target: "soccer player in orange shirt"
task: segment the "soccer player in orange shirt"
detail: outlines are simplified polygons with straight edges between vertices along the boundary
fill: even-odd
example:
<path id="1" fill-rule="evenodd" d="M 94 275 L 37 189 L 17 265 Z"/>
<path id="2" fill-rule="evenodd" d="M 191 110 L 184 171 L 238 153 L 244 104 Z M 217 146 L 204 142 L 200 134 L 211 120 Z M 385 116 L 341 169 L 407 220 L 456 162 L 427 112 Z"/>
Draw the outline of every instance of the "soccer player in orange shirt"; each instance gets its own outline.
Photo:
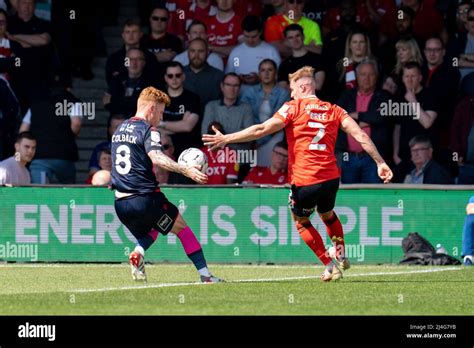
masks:
<path id="1" fill-rule="evenodd" d="M 285 128 L 288 145 L 288 174 L 291 186 L 289 204 L 296 227 L 301 237 L 326 267 L 320 278 L 324 281 L 336 280 L 342 277 L 342 272 L 350 267 L 344 251 L 344 237 L 341 223 L 333 210 L 337 191 L 339 186 L 339 174 L 334 151 L 338 130 L 341 129 L 359 142 L 364 150 L 376 161 L 378 176 L 387 184 L 392 178 L 393 173 L 380 155 L 370 138 L 348 114 L 345 110 L 338 106 L 321 100 L 315 96 L 314 68 L 305 66 L 289 76 L 292 101 L 287 102 L 269 119 L 263 123 L 252 126 L 238 132 L 224 135 L 214 128 L 216 134 L 212 135 L 207 134 L 203 135 L 204 144 L 214 149 L 233 143 L 249 142 L 279 131 Z M 336 253 L 328 255 L 321 237 L 309 218 L 316 208 L 326 227 L 328 235 L 335 246 Z"/>

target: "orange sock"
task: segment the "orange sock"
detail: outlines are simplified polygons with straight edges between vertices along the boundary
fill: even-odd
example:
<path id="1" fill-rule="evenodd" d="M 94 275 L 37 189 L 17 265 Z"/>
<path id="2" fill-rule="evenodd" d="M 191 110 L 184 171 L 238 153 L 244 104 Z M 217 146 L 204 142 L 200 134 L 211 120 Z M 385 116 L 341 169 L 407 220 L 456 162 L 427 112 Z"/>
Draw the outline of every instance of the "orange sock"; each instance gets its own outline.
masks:
<path id="1" fill-rule="evenodd" d="M 339 258 L 340 256 L 345 257 L 345 250 L 344 235 L 343 231 L 342 226 L 335 212 L 334 211 L 332 217 L 328 219 L 323 221 L 326 226 L 327 233 L 335 246 L 336 250 L 336 257 Z"/>
<path id="2" fill-rule="evenodd" d="M 304 223 L 296 222 L 296 226 L 299 233 L 301 237 L 304 241 L 321 261 L 324 265 L 328 265 L 331 261 L 327 254 L 327 252 L 321 237 L 318 232 L 309 221 Z"/>

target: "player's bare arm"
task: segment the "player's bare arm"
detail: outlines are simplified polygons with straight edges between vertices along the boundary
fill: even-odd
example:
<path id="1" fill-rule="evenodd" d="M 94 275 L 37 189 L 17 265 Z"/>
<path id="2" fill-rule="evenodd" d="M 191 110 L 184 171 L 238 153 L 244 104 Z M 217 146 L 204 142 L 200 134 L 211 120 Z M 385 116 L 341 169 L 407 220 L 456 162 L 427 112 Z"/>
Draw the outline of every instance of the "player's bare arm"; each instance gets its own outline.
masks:
<path id="1" fill-rule="evenodd" d="M 263 123 L 251 126 L 241 131 L 224 135 L 214 127 L 213 128 L 215 135 L 204 134 L 202 138 L 205 146 L 211 146 L 211 150 L 215 150 L 231 143 L 239 143 L 248 142 L 259 139 L 267 135 L 275 133 L 284 128 L 285 124 L 282 120 L 272 117 Z"/>
<path id="2" fill-rule="evenodd" d="M 179 173 L 184 175 L 201 184 L 205 184 L 208 179 L 206 175 L 200 172 L 198 166 L 184 166 L 179 164 L 169 157 L 162 152 L 157 150 L 153 150 L 147 153 L 154 165 L 158 166 L 166 170 Z"/>
<path id="3" fill-rule="evenodd" d="M 361 144 L 362 148 L 367 152 L 376 163 L 378 168 L 378 174 L 381 179 L 386 183 L 390 182 L 393 176 L 393 174 L 391 170 L 385 162 L 370 138 L 359 126 L 351 117 L 346 117 L 341 124 L 341 129 L 345 132 L 353 137 L 357 141 Z"/>

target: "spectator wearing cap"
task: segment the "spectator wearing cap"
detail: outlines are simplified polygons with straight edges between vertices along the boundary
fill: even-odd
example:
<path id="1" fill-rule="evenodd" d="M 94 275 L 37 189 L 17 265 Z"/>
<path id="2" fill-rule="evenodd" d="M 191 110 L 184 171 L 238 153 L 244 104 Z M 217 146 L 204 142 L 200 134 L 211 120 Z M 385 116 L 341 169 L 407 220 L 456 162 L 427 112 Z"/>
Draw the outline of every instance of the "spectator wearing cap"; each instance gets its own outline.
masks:
<path id="1" fill-rule="evenodd" d="M 258 66 L 263 59 L 271 59 L 279 66 L 281 60 L 278 51 L 271 45 L 261 40 L 262 24 L 258 17 L 252 16 L 246 16 L 242 23 L 244 42 L 233 49 L 230 53 L 226 68 L 226 73 L 233 72 L 239 76 L 242 82 L 242 91 L 248 86 L 254 85 L 258 83 Z"/>

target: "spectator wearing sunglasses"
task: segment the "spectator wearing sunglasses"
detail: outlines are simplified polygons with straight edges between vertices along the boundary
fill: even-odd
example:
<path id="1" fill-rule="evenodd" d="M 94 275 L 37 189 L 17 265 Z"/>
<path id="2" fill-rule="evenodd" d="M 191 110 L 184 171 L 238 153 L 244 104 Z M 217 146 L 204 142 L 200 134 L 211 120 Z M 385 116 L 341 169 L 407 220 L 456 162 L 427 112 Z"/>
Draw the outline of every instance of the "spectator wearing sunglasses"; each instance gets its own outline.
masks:
<path id="1" fill-rule="evenodd" d="M 169 134 L 174 144 L 175 150 L 174 152 L 177 157 L 186 149 L 192 147 L 198 148 L 202 146 L 200 128 L 200 103 L 199 96 L 184 88 L 185 76 L 183 66 L 178 62 L 170 62 L 166 68 L 165 79 L 167 87 L 167 94 L 169 95 L 171 102 L 170 106 L 166 107 L 163 116 L 163 120 L 159 124 L 160 132 Z"/>
<path id="2" fill-rule="evenodd" d="M 304 29 L 304 46 L 310 51 L 316 53 L 321 53 L 322 49 L 322 39 L 319 25 L 315 22 L 303 16 L 303 9 L 305 4 L 305 0 L 285 0 L 285 10 L 284 14 L 272 16 L 266 21 L 264 33 L 265 40 L 275 46 L 279 52 L 284 57 L 288 57 L 291 53 L 290 48 L 285 44 L 284 29 L 291 24 L 298 24 Z"/>
<path id="3" fill-rule="evenodd" d="M 157 6 L 152 11 L 149 19 L 150 25 L 150 34 L 143 37 L 142 42 L 142 47 L 155 54 L 157 59 L 160 63 L 172 61 L 177 54 L 182 52 L 182 41 L 176 36 L 166 31 L 169 19 L 169 11 L 164 7 Z"/>

